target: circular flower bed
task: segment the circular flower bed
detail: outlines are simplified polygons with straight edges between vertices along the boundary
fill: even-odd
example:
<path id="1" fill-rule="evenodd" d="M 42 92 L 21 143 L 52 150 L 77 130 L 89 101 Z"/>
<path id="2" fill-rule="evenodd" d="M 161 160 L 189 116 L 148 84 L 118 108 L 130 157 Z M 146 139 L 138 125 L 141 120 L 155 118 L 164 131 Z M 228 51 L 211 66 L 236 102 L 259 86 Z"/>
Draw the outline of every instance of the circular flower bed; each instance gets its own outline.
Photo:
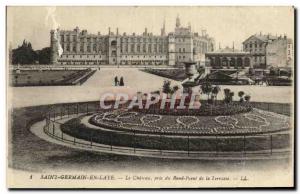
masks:
<path id="1" fill-rule="evenodd" d="M 213 116 L 200 116 L 178 115 L 180 116 L 172 115 L 146 114 L 141 112 L 125 111 L 115 111 L 107 112 L 95 115 L 88 120 L 92 124 L 103 128 L 120 131 L 143 133 L 165 134 L 176 135 L 188 135 L 186 134 L 195 135 L 241 135 L 265 133 L 287 130 L 290 128 L 290 117 L 256 109 L 254 109 L 249 112 L 231 115 Z"/>
<path id="2" fill-rule="evenodd" d="M 149 114 L 171 115 L 182 115 L 203 116 L 207 116 L 230 115 L 248 112 L 252 110 L 252 108 L 249 104 L 245 103 L 244 103 L 233 102 L 228 104 L 224 103 L 210 104 L 206 103 L 202 103 L 200 108 L 198 109 L 175 109 L 177 108 L 171 109 L 160 109 L 159 106 L 153 105 L 155 106 L 151 106 L 147 109 L 139 109 L 137 108 L 133 109 L 134 111 Z"/>

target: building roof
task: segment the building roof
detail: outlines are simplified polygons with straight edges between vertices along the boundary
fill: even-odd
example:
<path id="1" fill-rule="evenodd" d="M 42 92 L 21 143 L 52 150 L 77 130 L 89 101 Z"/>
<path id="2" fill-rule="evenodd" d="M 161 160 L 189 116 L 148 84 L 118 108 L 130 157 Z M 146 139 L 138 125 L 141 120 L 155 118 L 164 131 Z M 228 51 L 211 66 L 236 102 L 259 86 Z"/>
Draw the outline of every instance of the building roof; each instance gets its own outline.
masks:
<path id="1" fill-rule="evenodd" d="M 219 49 L 215 51 L 211 52 L 207 52 L 207 54 L 249 54 L 249 52 L 246 52 L 232 48 L 229 48 L 227 45 L 227 47 Z"/>
<path id="2" fill-rule="evenodd" d="M 260 34 L 255 34 L 251 36 L 244 41 L 245 42 L 252 38 L 255 38 L 264 42 L 268 42 L 269 40 L 273 40 L 278 38 L 277 36 L 269 35 L 271 34 L 266 35 Z"/>

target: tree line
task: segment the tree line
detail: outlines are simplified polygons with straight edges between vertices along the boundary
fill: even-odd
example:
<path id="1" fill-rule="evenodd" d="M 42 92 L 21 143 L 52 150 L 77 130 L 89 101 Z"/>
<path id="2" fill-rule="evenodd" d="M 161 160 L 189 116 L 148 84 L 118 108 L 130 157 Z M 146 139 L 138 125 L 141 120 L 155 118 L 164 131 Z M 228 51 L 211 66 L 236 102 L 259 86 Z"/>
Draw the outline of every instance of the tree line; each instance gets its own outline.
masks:
<path id="1" fill-rule="evenodd" d="M 13 65 L 20 64 L 25 64 L 29 65 L 36 64 L 49 64 L 50 62 L 50 56 L 51 52 L 50 47 L 46 47 L 41 49 L 42 50 L 33 50 L 31 43 L 26 41 L 27 40 L 23 40 L 23 42 L 21 46 L 18 46 L 18 48 L 12 49 L 11 60 Z"/>

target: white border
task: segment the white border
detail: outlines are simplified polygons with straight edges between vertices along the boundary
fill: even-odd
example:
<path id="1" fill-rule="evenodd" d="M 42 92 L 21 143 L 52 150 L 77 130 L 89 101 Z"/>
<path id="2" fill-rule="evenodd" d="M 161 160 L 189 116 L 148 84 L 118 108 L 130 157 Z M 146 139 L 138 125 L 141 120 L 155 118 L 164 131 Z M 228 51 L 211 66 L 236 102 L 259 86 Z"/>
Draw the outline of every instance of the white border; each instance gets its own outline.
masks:
<path id="1" fill-rule="evenodd" d="M 93 5 L 127 5 L 125 6 L 134 5 L 170 5 L 174 6 L 187 5 L 198 5 L 202 6 L 206 5 L 217 6 L 215 5 L 236 6 L 257 5 L 261 6 L 265 5 L 267 6 L 294 5 L 298 10 L 298 16 L 299 14 L 299 9 L 300 5 L 299 0 L 251 0 L 244 1 L 238 0 L 225 1 L 219 0 L 204 0 L 200 1 L 190 0 L 143 0 L 145 1 L 137 0 L 110 0 L 103 2 L 95 0 L 82 0 L 78 1 L 64 0 L 53 0 L 49 1 L 31 0 L 2 0 L 0 3 L 1 7 L 0 12 L 1 24 L 0 29 L 1 36 L 0 51 L 0 57 L 1 61 L 0 66 L 1 77 L 0 75 L 1 101 L 0 119 L 1 127 L 1 132 L 0 139 L 2 151 L 1 153 L 0 160 L 1 167 L 0 170 L 1 174 L 0 181 L 0 189 L 1 193 L 7 193 L 9 192 L 6 187 L 6 167 L 6 157 L 6 107 L 6 95 L 5 91 L 6 79 L 5 60 L 6 40 L 6 16 L 5 18 L 6 10 L 6 6 L 13 5 L 21 5 L 30 6 L 45 5 L 43 6 L 52 5 L 64 5 L 68 6 Z M 47 191 L 49 193 L 63 193 L 63 191 Z M 299 80 L 299 68 L 298 66 L 297 76 L 297 83 Z M 297 140 L 299 141 L 299 136 L 300 132 L 298 130 L 297 135 Z M 297 97 L 299 94 L 299 85 L 298 83 L 297 92 Z M 300 117 L 298 114 L 296 119 L 300 121 Z M 13 193 L 19 193 L 25 191 L 16 191 Z M 296 53 L 299 57 L 299 51 L 298 48 Z M 297 23 L 297 29 L 299 25 L 299 17 Z M 297 149 L 297 155 L 299 155 L 299 149 Z M 133 191 L 127 191 L 124 193 L 130 193 Z M 258 193 L 267 192 L 265 191 L 259 191 Z M 43 191 L 38 191 L 33 193 L 39 193 Z M 208 191 L 197 191 L 206 193 Z M 64 191 L 64 192 L 75 192 L 73 191 Z M 100 191 L 105 193 L 110 191 Z M 281 192 L 286 193 L 289 191 L 282 191 Z M 167 191 L 171 193 L 175 191 Z M 299 186 L 299 183 L 295 184 Z M 298 45 L 298 40 L 296 44 Z M 297 173 L 299 176 L 299 171 Z M 31 193 L 32 191 L 28 191 Z"/>

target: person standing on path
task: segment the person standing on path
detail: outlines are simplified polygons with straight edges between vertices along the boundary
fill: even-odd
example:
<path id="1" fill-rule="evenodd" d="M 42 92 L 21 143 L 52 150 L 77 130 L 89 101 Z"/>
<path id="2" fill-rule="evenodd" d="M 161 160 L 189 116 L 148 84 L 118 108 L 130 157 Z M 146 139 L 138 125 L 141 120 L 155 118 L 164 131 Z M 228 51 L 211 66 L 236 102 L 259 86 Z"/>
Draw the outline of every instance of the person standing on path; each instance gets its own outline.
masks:
<path id="1" fill-rule="evenodd" d="M 124 86 L 124 81 L 122 76 L 120 79 L 120 86 Z"/>
<path id="2" fill-rule="evenodd" d="M 119 81 L 117 76 L 116 75 L 114 79 L 115 85 L 116 86 L 120 85 L 119 84 Z"/>

